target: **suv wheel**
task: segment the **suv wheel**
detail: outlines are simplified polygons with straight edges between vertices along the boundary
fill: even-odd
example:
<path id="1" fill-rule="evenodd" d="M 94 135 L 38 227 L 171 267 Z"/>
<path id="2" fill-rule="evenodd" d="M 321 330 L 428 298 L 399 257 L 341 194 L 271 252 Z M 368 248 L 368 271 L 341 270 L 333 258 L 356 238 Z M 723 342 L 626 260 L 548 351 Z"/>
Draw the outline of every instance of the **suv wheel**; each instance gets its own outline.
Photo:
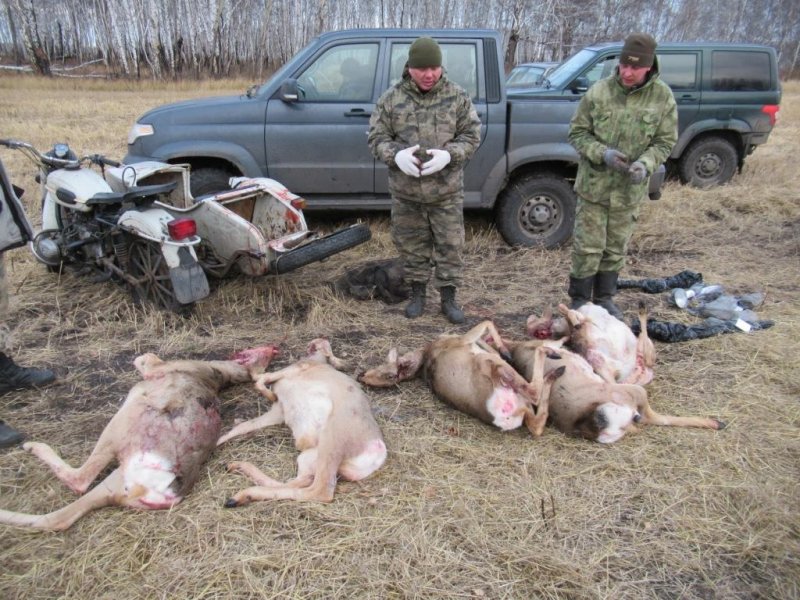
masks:
<path id="1" fill-rule="evenodd" d="M 730 181 L 734 175 L 738 164 L 738 157 L 736 149 L 729 141 L 719 137 L 706 137 L 691 144 L 681 157 L 679 165 L 680 175 L 682 182 L 700 188 L 705 188 L 724 184 Z"/>
<path id="2" fill-rule="evenodd" d="M 204 195 L 230 189 L 228 182 L 229 178 L 236 175 L 229 171 L 215 167 L 201 167 L 196 170 L 191 170 L 190 183 L 191 192 L 194 199 Z"/>
<path id="3" fill-rule="evenodd" d="M 538 175 L 519 179 L 509 185 L 499 198 L 495 218 L 496 225 L 501 235 L 508 244 L 514 246 L 537 246 L 552 248 L 560 245 L 570 238 L 574 224 L 576 200 L 571 185 L 564 179 L 555 175 Z"/>

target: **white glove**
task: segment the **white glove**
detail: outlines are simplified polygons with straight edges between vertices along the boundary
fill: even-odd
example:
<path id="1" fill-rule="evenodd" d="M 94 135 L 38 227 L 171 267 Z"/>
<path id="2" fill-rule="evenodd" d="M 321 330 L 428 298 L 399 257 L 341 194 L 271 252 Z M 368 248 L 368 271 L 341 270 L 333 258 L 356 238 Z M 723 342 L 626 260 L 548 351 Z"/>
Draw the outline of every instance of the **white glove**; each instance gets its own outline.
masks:
<path id="1" fill-rule="evenodd" d="M 419 178 L 420 176 L 420 161 L 413 155 L 419 148 L 419 143 L 417 145 L 407 148 L 396 153 L 394 159 L 398 167 L 406 174 L 412 177 Z"/>
<path id="2" fill-rule="evenodd" d="M 422 164 L 421 175 L 426 176 L 441 170 L 451 161 L 451 154 L 445 150 L 435 149 L 431 149 L 426 152 L 433 157 L 430 160 Z"/>

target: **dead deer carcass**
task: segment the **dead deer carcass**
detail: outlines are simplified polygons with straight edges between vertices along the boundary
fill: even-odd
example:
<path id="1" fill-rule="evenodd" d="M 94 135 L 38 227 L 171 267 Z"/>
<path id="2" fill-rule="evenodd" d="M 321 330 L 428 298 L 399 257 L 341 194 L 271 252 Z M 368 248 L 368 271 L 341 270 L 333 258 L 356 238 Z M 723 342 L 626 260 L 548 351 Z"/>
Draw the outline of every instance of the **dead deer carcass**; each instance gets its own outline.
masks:
<path id="1" fill-rule="evenodd" d="M 484 321 L 463 335 L 442 335 L 422 348 L 398 357 L 396 349 L 391 350 L 385 364 L 367 371 L 358 378 L 367 385 L 378 387 L 389 387 L 396 383 L 414 377 L 421 369 L 435 395 L 457 409 L 503 430 L 513 430 L 524 424 L 535 435 L 540 435 L 545 425 L 547 401 L 552 383 L 564 371 L 560 369 L 544 373 L 544 361 L 540 361 L 531 382 L 525 381 L 500 354 L 509 355 L 492 321 Z M 487 336 L 498 349 L 492 346 L 485 340 Z M 548 351 L 543 347 L 541 353 Z"/>
<path id="2" fill-rule="evenodd" d="M 543 317 L 529 316 L 527 325 L 529 336 L 539 339 L 557 339 L 568 336 L 567 346 L 585 358 L 597 374 L 610 383 L 627 383 L 645 385 L 652 381 L 655 358 L 655 349 L 646 332 L 647 313 L 643 303 L 639 308 L 639 319 L 642 324 L 641 332 L 637 338 L 626 324 L 613 317 L 602 307 L 589 302 L 575 310 L 559 303 L 558 309 L 563 318 L 553 319 L 547 311 Z"/>
<path id="3" fill-rule="evenodd" d="M 328 502 L 333 500 L 337 474 L 350 481 L 365 479 L 384 464 L 388 452 L 379 428 L 372 414 L 369 400 L 357 381 L 336 369 L 342 367 L 341 361 L 333 355 L 328 340 L 319 338 L 309 344 L 307 357 L 290 366 L 275 372 L 262 374 L 256 381 L 256 387 L 263 395 L 275 403 L 264 415 L 238 425 L 219 439 L 218 445 L 231 439 L 271 425 L 286 423 L 292 431 L 299 452 L 297 477 L 285 483 L 270 478 L 249 462 L 232 462 L 228 468 L 249 477 L 257 485 L 236 493 L 224 505 L 229 508 L 267 499 L 287 499 Z"/>
<path id="4" fill-rule="evenodd" d="M 75 492 L 84 495 L 64 508 L 45 515 L 32 515 L 0 510 L 0 523 L 49 530 L 65 530 L 89 511 L 108 505 L 118 505 L 141 509 L 162 509 L 174 507 L 190 491 L 198 476 L 202 465 L 214 449 L 221 427 L 218 393 L 225 385 L 250 381 L 265 368 L 278 350 L 275 346 L 270 345 L 243 351 L 226 361 L 177 360 L 164 362 L 153 354 L 143 354 L 133 361 L 143 379 L 132 387 L 125 401 L 103 431 L 91 455 L 81 467 L 75 468 L 63 461 L 49 445 L 35 442 L 24 443 L 23 447 L 48 465 L 57 477 Z M 109 476 L 87 493 L 87 487 L 115 457 L 120 465 Z"/>
<path id="5" fill-rule="evenodd" d="M 622 438 L 626 432 L 636 429 L 634 423 L 670 426 L 721 429 L 725 426 L 723 422 L 713 418 L 668 416 L 657 413 L 650 407 L 645 388 L 637 384 L 624 384 L 608 382 L 594 372 L 591 365 L 580 355 L 561 346 L 563 341 L 530 340 L 522 342 L 505 342 L 511 350 L 513 364 L 524 377 L 531 378 L 543 359 L 546 372 L 561 366 L 566 370 L 553 385 L 548 404 L 548 421 L 564 433 L 604 443 L 612 443 Z M 541 346 L 548 347 L 548 352 L 541 354 Z"/>

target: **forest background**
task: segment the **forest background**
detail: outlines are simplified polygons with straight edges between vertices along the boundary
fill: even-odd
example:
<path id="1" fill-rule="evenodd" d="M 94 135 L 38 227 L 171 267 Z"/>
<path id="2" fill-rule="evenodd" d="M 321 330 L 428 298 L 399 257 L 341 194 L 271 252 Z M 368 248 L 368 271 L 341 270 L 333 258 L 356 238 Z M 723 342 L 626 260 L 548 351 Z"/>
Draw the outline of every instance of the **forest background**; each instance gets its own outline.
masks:
<path id="1" fill-rule="evenodd" d="M 793 0 L 600 0 L 125 0 L 4 0 L 0 9 L 0 62 L 5 69 L 29 70 L 46 75 L 167 79 L 241 77 L 266 78 L 318 34 L 331 30 L 374 27 L 449 28 L 489 27 L 504 33 L 506 70 L 521 61 L 560 61 L 591 42 L 622 40 L 629 31 L 648 31 L 661 41 L 705 41 L 761 43 L 773 46 L 779 51 L 781 76 L 785 79 L 800 76 L 800 2 Z"/>

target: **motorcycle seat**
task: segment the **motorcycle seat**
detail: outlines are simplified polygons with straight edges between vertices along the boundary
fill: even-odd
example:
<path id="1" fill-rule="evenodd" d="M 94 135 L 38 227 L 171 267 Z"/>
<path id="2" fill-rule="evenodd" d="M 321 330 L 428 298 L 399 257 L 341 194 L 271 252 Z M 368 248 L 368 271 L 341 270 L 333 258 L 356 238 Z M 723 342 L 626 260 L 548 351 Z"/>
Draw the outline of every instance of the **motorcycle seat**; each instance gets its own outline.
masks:
<path id="1" fill-rule="evenodd" d="M 127 202 L 136 204 L 143 200 L 164 194 L 168 194 L 176 188 L 178 183 L 176 180 L 170 183 L 133 187 L 123 192 L 103 192 L 96 194 L 87 200 L 86 204 L 90 206 L 121 204 Z"/>

